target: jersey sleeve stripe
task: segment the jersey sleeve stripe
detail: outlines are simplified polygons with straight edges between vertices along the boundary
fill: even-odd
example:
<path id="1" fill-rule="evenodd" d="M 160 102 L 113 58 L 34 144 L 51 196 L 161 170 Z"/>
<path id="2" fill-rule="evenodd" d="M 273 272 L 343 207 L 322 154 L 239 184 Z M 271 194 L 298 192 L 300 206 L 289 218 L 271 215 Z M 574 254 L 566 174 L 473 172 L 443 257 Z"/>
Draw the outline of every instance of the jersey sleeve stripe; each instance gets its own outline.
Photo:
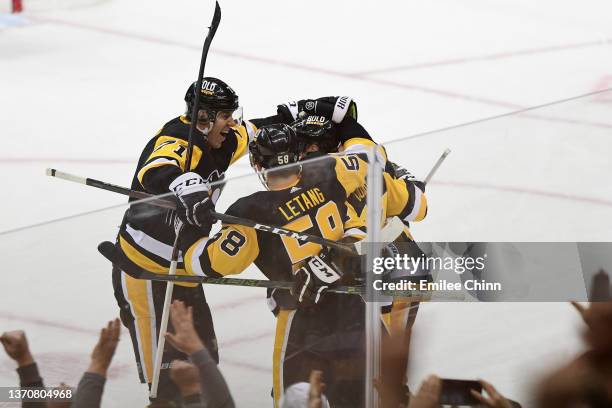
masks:
<path id="1" fill-rule="evenodd" d="M 142 186 L 143 179 L 146 172 L 152 169 L 167 165 L 173 165 L 177 167 L 182 168 L 176 159 L 163 157 L 158 157 L 148 163 L 139 170 L 137 177 Z"/>
<path id="2" fill-rule="evenodd" d="M 204 237 L 191 246 L 187 252 L 185 258 L 185 266 L 187 271 L 192 274 L 202 276 L 207 276 L 202 267 L 201 262 L 201 257 L 206 248 L 208 241 L 208 237 Z"/>
<path id="3" fill-rule="evenodd" d="M 365 238 L 366 234 L 365 230 L 363 230 L 359 228 L 350 228 L 344 232 L 343 238 L 350 237 L 358 238 L 361 239 Z"/>
<path id="4" fill-rule="evenodd" d="M 402 180 L 406 186 L 406 188 L 408 192 L 408 201 L 405 207 L 401 213 L 400 218 L 404 220 L 408 220 L 409 216 L 413 211 L 415 204 L 415 200 L 416 198 L 415 193 L 415 189 L 413 184 L 405 182 L 405 180 Z"/>
<path id="5" fill-rule="evenodd" d="M 426 201 L 425 197 L 423 193 L 420 189 L 416 188 L 413 183 L 407 182 L 410 194 L 410 204 L 407 208 L 402 215 L 402 219 L 406 221 L 418 221 L 424 218 L 424 213 L 426 205 Z"/>
<path id="6" fill-rule="evenodd" d="M 420 196 L 419 208 L 417 214 L 416 212 L 415 218 L 410 221 L 420 221 L 425 218 L 425 217 L 427 213 L 427 202 L 425 194 L 424 194 L 417 189 L 418 193 Z"/>

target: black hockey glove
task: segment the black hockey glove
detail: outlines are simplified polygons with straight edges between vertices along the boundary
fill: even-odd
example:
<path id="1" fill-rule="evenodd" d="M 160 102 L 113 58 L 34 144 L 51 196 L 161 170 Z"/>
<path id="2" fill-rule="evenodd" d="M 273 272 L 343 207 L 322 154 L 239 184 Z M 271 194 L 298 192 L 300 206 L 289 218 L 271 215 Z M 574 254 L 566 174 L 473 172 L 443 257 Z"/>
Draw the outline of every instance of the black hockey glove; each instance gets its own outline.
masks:
<path id="1" fill-rule="evenodd" d="M 391 174 L 395 178 L 414 183 L 416 186 L 424 192 L 425 190 L 425 184 L 419 180 L 406 169 L 402 166 L 392 162 L 387 161 L 387 172 Z"/>
<path id="2" fill-rule="evenodd" d="M 323 295 L 331 285 L 332 286 L 340 280 L 340 275 L 331 263 L 329 251 L 323 250 L 320 254 L 307 258 L 304 265 L 295 272 L 295 280 L 292 293 L 301 305 L 313 305 L 319 303 Z"/>
<path id="3" fill-rule="evenodd" d="M 394 163 L 390 161 L 387 161 L 388 168 L 389 166 L 388 172 L 394 176 L 394 178 L 401 179 L 403 179 L 414 180 L 415 178 L 409 171 L 402 166 L 398 164 Z"/>
<path id="4" fill-rule="evenodd" d="M 357 106 L 350 96 L 329 96 L 316 99 L 307 99 L 288 102 L 277 107 L 277 112 L 283 119 L 287 123 L 291 123 L 298 119 L 301 115 L 314 115 L 323 116 L 335 123 L 341 123 L 347 114 L 357 120 Z"/>
<path id="5" fill-rule="evenodd" d="M 187 172 L 176 178 L 169 186 L 170 190 L 175 194 L 177 201 L 177 214 L 182 222 L 201 229 L 203 232 L 208 233 L 212 225 L 215 221 L 211 214 L 214 209 L 214 205 L 209 195 L 209 188 L 207 184 L 201 176 L 194 172 Z"/>

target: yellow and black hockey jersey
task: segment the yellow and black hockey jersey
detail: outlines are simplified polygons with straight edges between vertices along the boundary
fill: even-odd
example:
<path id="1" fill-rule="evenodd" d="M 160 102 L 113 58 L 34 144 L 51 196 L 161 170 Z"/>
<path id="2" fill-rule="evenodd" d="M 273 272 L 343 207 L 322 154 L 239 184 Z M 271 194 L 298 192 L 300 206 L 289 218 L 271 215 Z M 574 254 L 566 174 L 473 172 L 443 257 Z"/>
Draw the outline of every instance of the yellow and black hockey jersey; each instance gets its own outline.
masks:
<path id="1" fill-rule="evenodd" d="M 395 176 L 392 163 L 388 161 L 386 151 L 383 146 L 377 144 L 372 138 L 364 127 L 351 117 L 346 117 L 342 123 L 336 125 L 334 131 L 340 143 L 339 151 L 345 155 L 357 155 L 363 160 L 368 161 L 368 152 L 373 150 L 377 157 L 378 162 L 382 164 L 385 169 L 384 176 L 386 186 Z M 401 185 L 400 193 L 401 197 L 389 201 L 384 195 L 381 205 L 383 210 L 383 216 L 398 215 L 406 224 L 424 219 L 427 213 L 427 200 L 425 194 L 424 184 L 418 180 L 405 178 Z M 366 186 L 356 190 L 348 199 L 349 206 L 365 224 L 366 210 Z M 408 201 L 399 213 L 392 203 L 401 202 L 403 197 L 408 197 Z M 407 227 L 405 231 L 408 238 L 413 239 Z M 309 157 L 322 156 L 322 152 L 309 155 Z M 393 206 L 388 208 L 388 202 Z"/>
<path id="2" fill-rule="evenodd" d="M 398 179 L 389 171 L 383 171 L 383 177 L 384 181 L 383 188 L 383 194 L 381 202 L 382 216 L 383 220 L 388 217 L 397 216 L 406 224 L 405 233 L 412 241 L 412 237 L 408 229 L 408 222 L 417 222 L 423 220 L 427 213 L 427 200 L 422 183 L 417 181 L 403 178 Z M 359 187 L 347 200 L 348 206 L 356 215 L 360 219 L 365 223 L 367 211 L 367 187 Z M 355 155 L 367 161 L 367 155 L 364 153 Z M 389 190 L 386 187 L 391 184 L 395 184 L 397 188 Z"/>
<path id="3" fill-rule="evenodd" d="M 366 185 L 367 163 L 356 155 L 328 155 L 314 161 L 303 163 L 301 177 L 295 184 L 282 190 L 258 192 L 238 200 L 227 210 L 227 214 L 251 219 L 262 224 L 283 226 L 288 229 L 320 236 L 336 241 L 348 236 L 362 238 L 365 234 L 364 220 L 357 215 L 346 202 L 348 197 Z M 196 242 L 186 253 L 186 270 L 191 274 L 214 277 L 237 274 L 253 263 L 271 280 L 291 280 L 293 266 L 311 256 L 319 253 L 321 246 L 313 243 L 301 243 L 293 238 L 260 231 L 250 227 L 225 224 L 218 234 L 210 238 L 206 237 Z M 389 216 L 400 214 L 411 201 L 403 180 L 386 177 L 383 198 Z"/>
<path id="4" fill-rule="evenodd" d="M 119 243 L 123 251 L 133 262 L 146 269 L 160 273 L 166 273 L 169 266 L 174 238 L 174 212 L 147 204 L 138 204 L 130 207 L 126 212 L 119 234 Z M 141 154 L 131 185 L 131 189 L 156 194 L 170 193 L 168 187 L 172 180 L 184 171 L 190 123 L 184 115 L 167 122 L 148 143 Z M 208 146 L 202 134 L 195 133 L 190 170 L 196 172 L 206 180 L 212 182 L 222 180 L 228 167 L 247 152 L 249 141 L 253 139 L 256 129 L 250 122 L 246 121 L 241 125 L 231 129 L 219 149 L 213 149 Z M 184 273 L 182 257 L 179 257 L 178 273 Z M 213 195 L 214 200 L 218 197 L 218 193 Z"/>
<path id="5" fill-rule="evenodd" d="M 385 150 L 383 146 L 377 144 L 365 129 L 353 118 L 347 117 L 336 128 L 337 136 L 341 144 L 339 150 L 344 154 L 356 154 L 366 161 L 368 152 L 374 150 L 378 161 L 385 167 L 384 178 L 394 178 L 395 176 Z M 401 196 L 407 195 L 408 201 L 399 214 L 396 208 L 388 207 L 387 203 L 394 204 L 402 200 L 382 200 L 383 216 L 387 213 L 398 216 L 406 223 L 420 221 L 424 219 L 427 213 L 427 201 L 423 182 L 413 179 L 404 179 Z M 364 191 L 358 191 L 347 200 L 361 219 L 365 219 L 366 196 Z M 411 238 L 409 231 L 406 228 L 406 234 Z"/>

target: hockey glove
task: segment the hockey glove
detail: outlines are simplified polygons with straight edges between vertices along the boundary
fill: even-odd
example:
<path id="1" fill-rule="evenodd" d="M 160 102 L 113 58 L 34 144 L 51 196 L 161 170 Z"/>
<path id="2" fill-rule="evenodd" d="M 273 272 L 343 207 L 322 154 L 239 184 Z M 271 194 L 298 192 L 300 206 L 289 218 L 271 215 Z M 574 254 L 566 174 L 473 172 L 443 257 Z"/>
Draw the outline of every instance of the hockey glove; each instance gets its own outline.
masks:
<path id="1" fill-rule="evenodd" d="M 402 166 L 392 162 L 387 161 L 387 165 L 388 167 L 387 172 L 391 174 L 394 178 L 403 180 L 407 182 L 411 182 L 424 192 L 425 190 L 425 184 L 419 180 L 406 169 Z"/>
<path id="2" fill-rule="evenodd" d="M 332 286 L 340 280 L 340 275 L 332 264 L 330 258 L 330 253 L 324 249 L 320 254 L 307 258 L 304 265 L 295 272 L 295 281 L 292 292 L 297 298 L 298 302 L 303 305 L 313 305 L 319 303 L 323 295 L 331 285 Z"/>
<path id="3" fill-rule="evenodd" d="M 308 113 L 313 113 L 328 117 L 335 123 L 341 123 L 346 116 L 352 117 L 353 119 L 357 120 L 357 106 L 355 101 L 349 96 L 329 96 L 327 97 L 322 97 L 318 98 L 314 101 L 316 104 L 314 112 L 309 112 L 306 106 L 304 110 Z"/>
<path id="4" fill-rule="evenodd" d="M 215 221 L 211 214 L 214 209 L 214 205 L 209 195 L 209 188 L 207 184 L 201 176 L 194 172 L 187 172 L 176 178 L 169 186 L 170 190 L 175 194 L 177 201 L 177 214 L 182 222 L 201 229 L 207 233 L 212 225 Z"/>
<path id="5" fill-rule="evenodd" d="M 347 114 L 357 120 L 357 106 L 350 96 L 330 96 L 328 97 L 322 97 L 314 100 L 308 99 L 288 102 L 277 107 L 277 111 L 286 123 L 291 123 L 298 119 L 302 113 L 306 115 L 316 115 L 323 116 L 335 123 L 341 123 Z"/>
<path id="6" fill-rule="evenodd" d="M 398 164 L 394 163 L 390 161 L 387 161 L 387 164 L 389 167 L 388 171 L 394 178 L 399 179 L 415 180 L 415 177 L 406 169 L 402 166 Z"/>

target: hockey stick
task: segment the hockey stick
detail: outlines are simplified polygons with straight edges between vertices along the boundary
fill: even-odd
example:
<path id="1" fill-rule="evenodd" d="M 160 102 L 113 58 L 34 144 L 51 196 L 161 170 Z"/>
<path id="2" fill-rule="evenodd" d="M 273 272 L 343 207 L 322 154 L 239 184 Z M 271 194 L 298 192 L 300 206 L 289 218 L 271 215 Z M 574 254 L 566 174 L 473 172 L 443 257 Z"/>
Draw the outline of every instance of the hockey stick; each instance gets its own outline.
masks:
<path id="1" fill-rule="evenodd" d="M 261 224 L 251 220 L 224 214 L 213 212 L 213 216 L 223 222 L 230 224 L 236 224 L 254 228 L 258 230 L 291 237 L 299 241 L 316 243 L 320 245 L 340 250 L 355 255 L 365 255 L 366 251 L 366 243 L 362 241 L 358 241 L 353 243 L 345 243 L 333 241 L 314 235 L 298 232 L 281 227 Z M 391 217 L 381 230 L 381 234 L 382 242 L 393 242 L 403 231 L 404 225 L 398 217 Z"/>
<path id="2" fill-rule="evenodd" d="M 450 154 L 451 150 L 447 148 L 440 157 L 437 161 L 434 166 L 427 175 L 424 180 L 424 183 L 427 184 L 429 183 L 433 176 L 437 171 L 440 166 L 449 154 Z"/>
<path id="3" fill-rule="evenodd" d="M 227 278 L 216 278 L 192 275 L 171 275 L 151 272 L 143 269 L 128 258 L 116 245 L 109 241 L 104 241 L 98 245 L 98 251 L 108 260 L 128 275 L 136 279 L 140 279 L 173 283 L 180 282 L 203 284 L 228 285 L 232 286 L 272 288 L 278 289 L 289 290 L 293 287 L 293 282 L 255 279 Z M 387 296 L 405 297 L 409 297 L 416 301 L 427 301 L 432 299 L 432 292 L 418 290 L 410 291 L 405 291 L 397 290 L 395 291 L 378 291 L 377 293 Z M 363 286 L 351 286 L 341 285 L 329 288 L 327 292 L 351 295 L 359 295 L 364 296 L 367 289 Z M 445 292 L 437 292 L 437 298 L 447 300 L 464 300 L 464 296 L 460 294 L 449 294 Z"/>
<path id="4" fill-rule="evenodd" d="M 254 279 L 218 278 L 190 275 L 170 275 L 151 272 L 143 269 L 137 265 L 126 256 L 110 241 L 106 241 L 98 244 L 98 251 L 108 260 L 132 277 L 138 279 L 172 282 L 185 282 L 203 284 L 212 284 L 251 287 L 276 288 L 289 290 L 294 286 L 292 282 L 275 281 Z M 356 286 L 341 286 L 331 291 L 338 293 L 353 293 L 362 294 L 361 288 Z"/>
<path id="5" fill-rule="evenodd" d="M 189 172 L 191 168 L 191 163 L 193 147 L 193 141 L 198 119 L 201 91 L 205 66 L 210 45 L 214 37 L 221 20 L 221 10 L 218 2 L 216 0 L 215 8 L 211 24 L 204 42 L 199 69 L 198 75 L 195 87 L 195 96 L 194 105 L 192 109 L 184 172 Z M 173 290 L 173 282 L 168 282 L 165 295 L 162 315 L 154 365 L 153 378 L 150 391 L 150 398 L 156 398 L 158 388 L 163 355 L 165 344 L 165 335 L 167 328 L 169 317 L 169 311 Z M 177 267 L 179 250 L 178 245 L 179 237 L 182 230 L 182 226 L 177 228 L 173 247 L 169 272 L 169 276 L 175 276 Z"/>
<path id="6" fill-rule="evenodd" d="M 176 204 L 174 200 L 170 198 L 160 198 L 157 196 L 144 192 L 130 189 L 90 178 L 83 177 L 68 173 L 52 168 L 46 168 L 46 175 L 48 176 L 53 177 L 93 187 L 125 195 L 139 200 L 143 200 L 142 203 L 147 202 L 159 207 L 175 210 L 176 208 Z M 165 196 L 172 196 L 172 193 L 168 192 Z"/>
<path id="7" fill-rule="evenodd" d="M 324 246 L 338 249 L 343 251 L 361 255 L 365 254 L 366 249 L 363 242 L 359 241 L 351 244 L 333 241 L 318 236 L 296 231 L 273 225 L 261 224 L 251 220 L 215 212 L 213 212 L 213 216 L 223 222 L 230 224 L 235 224 L 254 228 L 258 230 L 291 237 L 302 242 L 312 242 Z M 176 209 L 176 204 L 174 200 L 165 198 L 159 198 L 146 192 L 142 192 L 111 184 L 94 179 L 77 176 L 54 169 L 47 169 L 46 174 L 50 176 L 126 195 L 133 198 L 144 199 L 154 205 L 165 208 Z M 392 242 L 402 233 L 404 226 L 399 218 L 393 216 L 386 224 L 381 231 L 382 242 Z"/>

